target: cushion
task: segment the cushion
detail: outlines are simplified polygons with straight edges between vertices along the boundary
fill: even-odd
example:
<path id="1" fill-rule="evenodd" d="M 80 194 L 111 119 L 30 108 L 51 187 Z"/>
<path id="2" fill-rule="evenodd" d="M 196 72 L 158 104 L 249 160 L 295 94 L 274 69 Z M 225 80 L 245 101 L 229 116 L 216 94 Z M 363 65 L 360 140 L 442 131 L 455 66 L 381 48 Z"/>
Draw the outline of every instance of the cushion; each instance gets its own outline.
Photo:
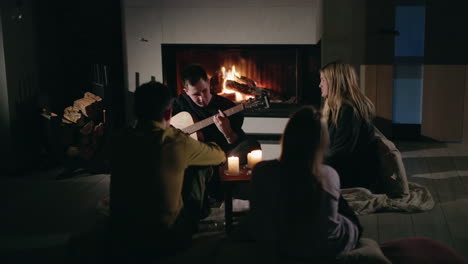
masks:
<path id="1" fill-rule="evenodd" d="M 424 264 L 439 263 L 462 264 L 468 263 L 464 258 L 464 257 L 451 248 L 446 244 L 427 237 L 409 237 L 387 242 L 381 244 L 381 249 L 385 256 L 394 263 L 405 264 Z"/>
<path id="2" fill-rule="evenodd" d="M 401 197 L 409 193 L 409 189 L 407 177 L 401 154 L 394 144 L 394 143 L 389 140 L 375 127 L 375 135 L 377 139 L 377 151 L 379 156 L 380 166 L 380 174 L 378 178 L 377 189 L 391 197 Z"/>
<path id="3" fill-rule="evenodd" d="M 371 239 L 367 238 L 361 238 L 358 243 L 357 248 L 346 253 L 339 255 L 337 259 L 337 263 L 342 264 L 352 264 L 356 263 L 363 264 L 390 264 L 392 263 L 389 259 L 385 257 L 377 242 Z"/>

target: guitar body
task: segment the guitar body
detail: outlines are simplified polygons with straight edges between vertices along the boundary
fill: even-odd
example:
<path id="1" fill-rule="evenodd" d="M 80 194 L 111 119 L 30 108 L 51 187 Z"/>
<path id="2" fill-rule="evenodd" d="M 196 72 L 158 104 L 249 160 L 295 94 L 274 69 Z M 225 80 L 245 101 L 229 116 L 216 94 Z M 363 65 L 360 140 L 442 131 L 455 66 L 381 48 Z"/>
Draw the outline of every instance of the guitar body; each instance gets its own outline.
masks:
<path id="1" fill-rule="evenodd" d="M 204 142 L 203 134 L 199 131 L 204 128 L 214 123 L 213 116 L 204 119 L 199 121 L 194 119 L 192 115 L 188 112 L 184 111 L 177 114 L 171 118 L 170 124 L 174 127 L 179 129 L 193 138 Z M 239 112 L 244 110 L 246 108 L 251 108 L 260 107 L 269 108 L 269 100 L 267 96 L 263 94 L 264 95 L 258 96 L 254 99 L 250 99 L 233 107 L 223 111 L 226 116 L 228 117 Z"/>
<path id="2" fill-rule="evenodd" d="M 171 118 L 170 124 L 174 127 L 181 130 L 194 124 L 195 123 L 193 118 L 191 114 L 188 112 L 187 112 L 183 111 L 185 112 L 180 112 Z M 198 140 L 198 136 L 196 132 L 189 135 L 193 138 L 197 140 Z"/>

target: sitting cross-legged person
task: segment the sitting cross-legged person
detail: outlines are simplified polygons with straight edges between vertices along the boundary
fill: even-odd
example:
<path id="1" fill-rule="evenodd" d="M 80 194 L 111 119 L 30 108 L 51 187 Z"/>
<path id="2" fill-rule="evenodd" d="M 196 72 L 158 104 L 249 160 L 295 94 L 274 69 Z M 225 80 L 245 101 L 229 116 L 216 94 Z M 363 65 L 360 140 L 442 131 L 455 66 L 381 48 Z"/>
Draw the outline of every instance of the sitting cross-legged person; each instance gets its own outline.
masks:
<path id="1" fill-rule="evenodd" d="M 184 92 L 175 99 L 173 105 L 173 114 L 175 115 L 181 112 L 188 112 L 194 119 L 199 121 L 208 118 L 213 118 L 214 124 L 201 129 L 204 140 L 217 143 L 229 156 L 237 156 L 240 160 L 240 164 L 245 164 L 247 153 L 253 150 L 261 148 L 260 143 L 253 138 L 246 135 L 242 128 L 245 116 L 240 112 L 228 117 L 222 112 L 237 105 L 234 102 L 211 91 L 207 74 L 201 66 L 197 65 L 190 65 L 181 72 L 181 80 L 184 87 Z M 208 184 L 209 195 L 217 200 L 222 200 L 223 196 L 222 186 L 217 171 L 216 167 L 213 179 Z M 204 168 L 192 167 L 188 170 L 197 171 Z"/>
<path id="2" fill-rule="evenodd" d="M 205 141 L 216 142 L 227 154 L 237 156 L 241 159 L 241 163 L 246 163 L 246 154 L 252 150 L 260 148 L 260 144 L 254 139 L 247 136 L 242 128 L 244 117 L 241 111 L 229 117 L 225 116 L 224 111 L 237 105 L 228 99 L 212 92 L 210 86 L 207 74 L 201 66 L 197 65 L 191 65 L 184 69 L 181 75 L 181 80 L 184 86 L 184 92 L 175 99 L 173 105 L 173 114 L 175 115 L 183 111 L 188 112 L 194 118 L 199 121 L 208 118 L 213 118 L 214 124 L 206 127 L 201 130 Z"/>
<path id="3" fill-rule="evenodd" d="M 190 245 L 193 233 L 197 231 L 198 223 L 203 211 L 205 184 L 208 180 L 206 173 L 184 173 L 187 167 L 197 165 L 201 166 L 218 165 L 226 160 L 224 151 L 215 143 L 206 143 L 200 142 L 188 136 L 181 131 L 170 126 L 172 111 L 171 105 L 172 101 L 170 89 L 161 83 L 152 81 L 137 88 L 135 94 L 135 110 L 138 120 L 136 127 L 122 132 L 115 139 L 112 157 L 112 171 L 110 187 L 110 213 L 111 229 L 114 236 L 115 252 L 121 260 L 140 258 L 144 260 L 186 248 Z"/>
<path id="4" fill-rule="evenodd" d="M 324 66 L 320 71 L 321 83 L 320 81 L 321 95 L 325 99 L 323 113 L 328 125 L 330 144 L 329 149 L 325 154 L 325 163 L 335 169 L 339 175 L 342 188 L 363 187 L 372 190 L 376 184 L 379 173 L 379 162 L 377 152 L 377 141 L 372 121 L 375 113 L 374 106 L 370 100 L 365 96 L 359 87 L 357 74 L 353 67 L 349 64 L 340 62 L 333 62 Z"/>

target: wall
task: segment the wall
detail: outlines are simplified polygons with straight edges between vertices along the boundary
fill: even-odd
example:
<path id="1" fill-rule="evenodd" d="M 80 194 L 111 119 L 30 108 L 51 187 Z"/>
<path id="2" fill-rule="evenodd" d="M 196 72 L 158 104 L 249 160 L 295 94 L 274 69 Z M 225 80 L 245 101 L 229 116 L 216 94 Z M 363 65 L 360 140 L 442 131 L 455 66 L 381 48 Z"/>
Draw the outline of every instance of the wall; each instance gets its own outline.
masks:
<path id="1" fill-rule="evenodd" d="M 468 102 L 464 100 L 465 90 L 465 65 L 426 65 L 424 67 L 424 80 L 423 105 L 421 133 L 425 136 L 442 141 L 463 141 L 463 120 L 464 106 Z"/>
<path id="2" fill-rule="evenodd" d="M 161 43 L 172 44 L 316 44 L 320 41 L 322 34 L 322 0 L 248 0 L 230 1 L 208 0 L 193 1 L 185 0 L 161 0 L 157 1 L 143 0 L 136 1 L 124 0 L 123 5 L 124 15 L 124 42 L 126 57 L 126 84 L 129 91 L 133 92 L 136 86 L 135 73 L 139 73 L 140 83 L 149 81 L 153 75 L 156 80 L 162 81 Z M 245 118 L 244 128 L 248 134 L 267 133 L 282 134 L 285 123 L 283 119 L 271 118 L 261 119 L 273 127 L 261 132 L 258 125 L 251 126 L 251 122 L 259 122 L 259 119 Z M 262 143 L 264 151 L 264 159 L 276 158 L 279 153 L 279 146 L 276 142 Z"/>
<path id="3" fill-rule="evenodd" d="M 392 1 L 382 1 L 366 0 L 358 1 L 330 0 L 324 2 L 324 20 L 322 48 L 322 60 L 324 64 L 337 58 L 354 64 L 360 71 L 361 87 L 376 106 L 381 128 L 388 130 L 386 136 L 392 136 L 392 122 L 401 123 L 412 123 L 420 121 L 422 135 L 441 141 L 468 141 L 468 78 L 467 73 L 468 47 L 468 2 L 455 0 L 411 1 L 400 0 Z M 425 4 L 424 64 L 423 68 L 408 70 L 406 66 L 394 68 L 395 4 L 410 5 L 418 5 Z M 396 100 L 395 108 L 392 107 L 394 95 Z M 402 104 L 412 108 L 402 109 Z M 397 88 L 394 92 L 394 80 Z M 416 107 L 420 102 L 423 107 Z M 412 115 L 408 115 L 409 110 Z"/>
<path id="4" fill-rule="evenodd" d="M 395 56 L 393 110 L 393 124 L 416 124 L 420 126 L 421 122 L 422 108 L 423 70 L 424 48 L 425 22 L 425 8 L 424 3 L 417 5 L 413 3 L 407 6 L 403 4 L 397 4 L 395 12 L 395 30 L 399 32 L 399 35 L 395 37 Z"/>
<path id="5" fill-rule="evenodd" d="M 423 67 L 421 64 L 411 63 L 399 63 L 401 64 L 395 65 L 393 95 L 393 123 L 400 124 L 421 124 L 422 108 L 423 73 Z"/>
<path id="6" fill-rule="evenodd" d="M 359 74 L 362 89 L 375 105 L 377 113 L 377 126 L 386 136 L 391 136 L 393 84 L 393 58 L 394 36 L 392 31 L 394 24 L 393 1 L 357 0 L 353 1 L 341 0 L 326 0 L 324 4 L 324 19 L 322 49 L 322 65 L 337 60 L 353 64 Z"/>
<path id="7" fill-rule="evenodd" d="M 42 107 L 61 115 L 65 107 L 70 105 L 87 91 L 104 91 L 98 95 L 104 96 L 108 127 L 124 125 L 125 109 L 123 79 L 122 31 L 120 1 L 109 0 L 101 1 L 84 0 L 73 5 L 59 0 L 42 1 L 26 0 L 1 0 L 0 5 L 1 30 L 0 37 L 0 137 L 2 160 L 0 167 L 17 168 L 14 173 L 21 173 L 20 170 L 52 164 L 63 156 L 63 138 L 55 138 L 51 132 L 53 126 L 38 114 Z M 97 78 L 93 78 L 93 65 L 105 67 L 106 78 L 104 86 L 93 83 Z M 21 4 L 21 11 L 23 15 L 21 20 L 11 19 L 17 12 L 17 4 Z M 101 71 L 101 76 L 105 74 Z"/>
<path id="8" fill-rule="evenodd" d="M 124 16 L 124 35 L 126 50 L 127 77 L 126 81 L 129 92 L 135 90 L 135 72 L 140 72 L 140 82 L 150 81 L 151 76 L 155 76 L 156 80 L 162 81 L 161 43 L 184 44 L 317 44 L 321 37 L 322 15 L 321 17 L 322 0 L 253 0 L 233 1 L 205 0 L 195 2 L 186 0 L 161 0 L 157 1 L 143 0 L 138 1 L 124 0 L 123 4 Z"/>
<path id="9" fill-rule="evenodd" d="M 11 132 L 10 134 L 10 116 L 8 96 L 7 81 L 6 70 L 4 49 L 3 30 L 1 16 L 2 18 L 2 14 L 0 11 L 0 144 L 0 151 L 2 151 L 0 157 L 4 157 L 8 153 L 3 153 L 3 151 L 7 150 L 11 147 L 8 144 L 10 141 Z"/>
<path id="10" fill-rule="evenodd" d="M 46 105 L 48 109 L 58 114 L 62 114 L 64 109 L 72 104 L 74 100 L 81 98 L 87 90 L 103 97 L 106 106 L 108 126 L 119 125 L 124 118 L 124 92 L 123 69 L 122 14 L 120 1 L 110 0 L 84 0 L 78 1 L 73 5 L 61 0 L 49 0 L 47 1 L 37 1 L 33 11 L 38 14 L 35 24 L 36 38 L 36 48 L 40 51 L 37 55 L 38 67 L 38 83 L 41 94 L 40 105 Z"/>
<path id="11" fill-rule="evenodd" d="M 366 18 L 366 0 L 356 0 L 352 1 L 342 0 L 328 0 L 323 2 L 323 27 L 322 50 L 322 65 L 337 60 L 348 62 L 354 65 L 359 72 L 360 65 L 364 63 L 365 55 L 365 50 L 366 30 L 365 26 Z"/>
<path id="12" fill-rule="evenodd" d="M 37 96 L 37 72 L 35 44 L 33 2 L 32 0 L 22 1 L 22 8 L 21 6 L 22 20 L 15 20 L 11 17 L 16 14 L 16 3 L 19 1 L 11 0 L 7 0 L 0 3 L 3 46 L 0 50 L 3 54 L 4 58 L 0 60 L 0 64 L 5 64 L 0 66 L 2 102 L 1 112 L 2 122 L 0 130 L 4 133 L 10 133 L 11 137 L 2 137 L 0 140 L 2 147 L 2 159 L 1 168 L 14 169 L 22 166 L 23 168 L 28 166 L 37 154 L 37 137 L 39 136 L 36 130 L 38 126 L 37 121 L 39 117 L 35 104 Z"/>
<path id="13" fill-rule="evenodd" d="M 466 70 L 468 58 L 468 22 L 466 14 L 468 14 L 468 1 L 436 0 L 426 2 L 426 23 L 425 54 L 422 122 L 421 132 L 424 136 L 443 141 L 468 141 L 467 125 L 463 123 L 468 121 L 465 110 L 468 106 L 466 83 Z"/>
<path id="14" fill-rule="evenodd" d="M 393 66 L 386 64 L 361 65 L 361 86 L 365 91 L 366 96 L 372 101 L 375 106 L 376 114 L 376 118 L 374 123 L 378 129 L 388 137 L 392 137 L 392 124 L 393 114 L 392 110 L 393 102 Z"/>
<path id="15" fill-rule="evenodd" d="M 463 128 L 463 142 L 468 142 L 468 64 L 465 68 L 465 83 L 464 102 L 464 109 Z"/>

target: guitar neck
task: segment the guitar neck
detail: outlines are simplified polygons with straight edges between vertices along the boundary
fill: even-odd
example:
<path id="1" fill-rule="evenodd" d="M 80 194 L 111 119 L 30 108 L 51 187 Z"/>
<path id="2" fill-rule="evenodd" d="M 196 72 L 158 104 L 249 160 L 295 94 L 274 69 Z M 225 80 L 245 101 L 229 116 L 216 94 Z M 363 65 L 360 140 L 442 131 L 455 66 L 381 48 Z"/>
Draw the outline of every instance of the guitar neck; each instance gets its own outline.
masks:
<path id="1" fill-rule="evenodd" d="M 183 129 L 181 130 L 187 134 L 191 134 L 204 128 L 214 123 L 213 118 L 213 116 L 211 116 Z M 230 116 L 235 114 L 243 110 L 244 110 L 244 106 L 242 103 L 238 105 L 223 111 L 226 116 Z"/>

